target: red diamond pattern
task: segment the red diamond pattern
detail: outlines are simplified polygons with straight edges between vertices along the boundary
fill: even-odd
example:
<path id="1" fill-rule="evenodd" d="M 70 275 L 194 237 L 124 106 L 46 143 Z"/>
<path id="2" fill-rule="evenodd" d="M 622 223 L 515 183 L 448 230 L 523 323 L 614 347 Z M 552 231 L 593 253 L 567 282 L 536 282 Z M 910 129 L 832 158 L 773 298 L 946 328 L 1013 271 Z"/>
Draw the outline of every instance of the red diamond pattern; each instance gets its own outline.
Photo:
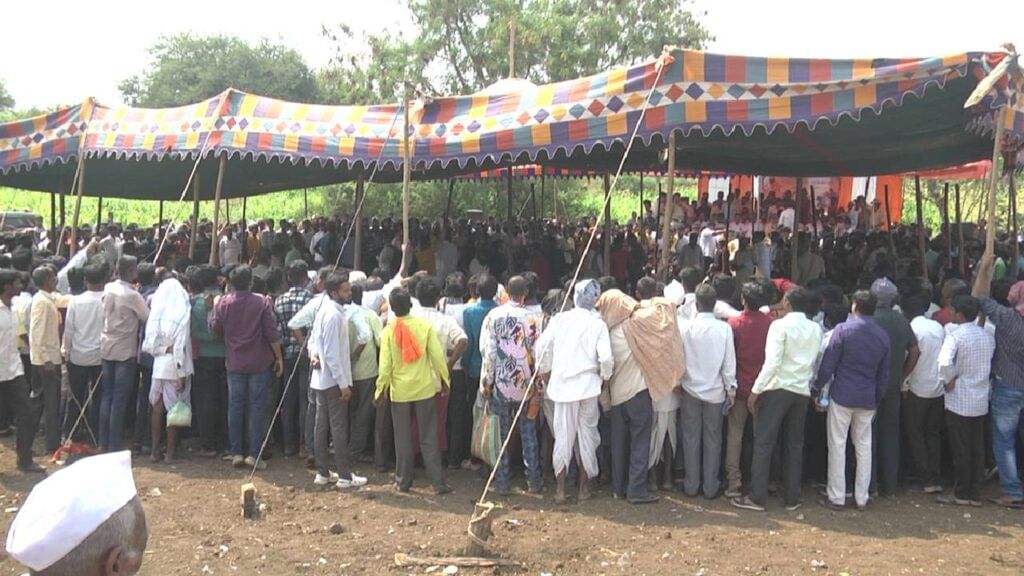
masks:
<path id="1" fill-rule="evenodd" d="M 677 102 L 684 92 L 677 84 L 673 84 L 664 94 L 673 102 Z"/>
<path id="2" fill-rule="evenodd" d="M 603 103 L 598 100 L 593 100 L 587 109 L 594 117 L 598 116 L 604 111 L 605 107 Z"/>
<path id="3" fill-rule="evenodd" d="M 531 119 L 530 113 L 524 112 L 516 119 L 520 123 L 518 124 L 524 125 L 528 123 Z"/>
<path id="4" fill-rule="evenodd" d="M 761 98 L 767 90 L 763 87 L 759 85 L 755 84 L 755 85 L 749 88 L 748 91 L 757 98 Z"/>

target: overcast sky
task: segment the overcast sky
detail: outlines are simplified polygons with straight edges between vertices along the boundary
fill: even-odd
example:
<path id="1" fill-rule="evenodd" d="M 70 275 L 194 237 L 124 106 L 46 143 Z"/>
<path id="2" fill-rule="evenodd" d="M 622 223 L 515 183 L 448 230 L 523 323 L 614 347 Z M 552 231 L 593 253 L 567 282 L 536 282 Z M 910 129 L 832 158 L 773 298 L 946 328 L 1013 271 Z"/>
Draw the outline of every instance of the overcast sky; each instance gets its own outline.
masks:
<path id="1" fill-rule="evenodd" d="M 122 101 L 117 86 L 121 80 L 145 68 L 148 62 L 146 49 L 157 37 L 190 30 L 196 34 L 229 33 L 255 42 L 264 36 L 297 49 L 312 67 L 324 66 L 331 56 L 330 45 L 320 34 L 322 25 L 333 25 L 343 21 L 357 31 L 397 30 L 408 25 L 402 0 L 340 1 L 309 0 L 228 2 L 197 0 L 153 3 L 136 0 L 96 0 L 86 3 L 64 0 L 45 2 L 36 1 L 5 2 L 2 11 L 5 23 L 2 35 L 5 54 L 0 60 L 0 76 L 20 107 L 76 103 L 91 95 L 111 104 Z M 851 3 L 834 0 L 696 0 L 695 10 L 708 12 L 700 17 L 716 37 L 709 50 L 733 54 L 830 57 L 927 56 L 956 52 L 994 50 L 1004 41 L 1013 41 L 1024 51 L 1024 0 L 982 0 L 973 2 L 888 0 L 859 0 Z"/>

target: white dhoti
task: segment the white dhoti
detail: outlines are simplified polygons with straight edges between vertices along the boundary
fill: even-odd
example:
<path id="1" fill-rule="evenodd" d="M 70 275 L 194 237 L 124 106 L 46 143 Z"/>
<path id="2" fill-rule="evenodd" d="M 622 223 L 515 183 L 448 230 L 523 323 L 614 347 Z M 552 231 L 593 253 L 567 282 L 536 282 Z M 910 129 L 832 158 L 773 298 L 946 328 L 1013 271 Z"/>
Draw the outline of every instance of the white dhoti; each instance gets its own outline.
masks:
<path id="1" fill-rule="evenodd" d="M 649 457 L 649 470 L 661 462 L 663 455 L 664 442 L 667 435 L 673 453 L 675 452 L 677 443 L 677 415 L 680 402 L 678 394 L 673 392 L 664 398 L 653 403 L 653 413 L 651 443 Z"/>
<path id="2" fill-rule="evenodd" d="M 552 425 L 554 439 L 553 456 L 553 467 L 556 475 L 566 472 L 573 457 L 574 447 L 577 447 L 584 470 L 588 478 L 598 477 L 599 471 L 597 453 L 600 443 L 600 436 L 598 429 L 600 410 L 598 397 L 572 402 L 554 402 Z"/>

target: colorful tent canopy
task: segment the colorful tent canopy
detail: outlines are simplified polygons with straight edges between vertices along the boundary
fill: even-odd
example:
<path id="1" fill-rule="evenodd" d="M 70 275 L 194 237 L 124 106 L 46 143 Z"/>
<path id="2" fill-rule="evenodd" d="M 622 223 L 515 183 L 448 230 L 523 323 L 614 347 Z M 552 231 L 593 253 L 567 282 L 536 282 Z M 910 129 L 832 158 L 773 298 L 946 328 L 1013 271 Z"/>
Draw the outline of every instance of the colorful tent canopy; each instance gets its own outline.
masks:
<path id="1" fill-rule="evenodd" d="M 678 131 L 678 168 L 774 175 L 868 175 L 921 170 L 976 161 L 990 155 L 993 115 L 997 109 L 1007 116 L 1007 145 L 1018 148 L 1024 141 L 1024 77 L 1016 66 L 981 103 L 966 111 L 962 106 L 979 82 L 1007 53 L 967 53 L 924 59 L 822 60 L 730 56 L 679 50 L 661 59 L 584 78 L 540 86 L 517 82 L 516 90 L 437 98 L 412 109 L 415 177 L 442 178 L 506 165 L 536 163 L 574 169 L 607 171 L 616 165 L 643 114 L 627 166 L 631 171 L 663 167 L 661 156 L 670 131 Z M 86 194 L 173 200 L 180 195 L 195 157 L 202 155 L 200 196 L 212 198 L 219 154 L 229 155 L 224 196 L 239 196 L 366 177 L 376 165 L 378 179 L 394 181 L 400 178 L 402 109 L 398 106 L 322 106 L 291 103 L 230 90 L 196 105 L 160 110 L 102 106 L 91 101 L 30 120 L 0 125 L 0 185 L 47 191 L 67 190 L 81 149 L 87 154 Z"/>

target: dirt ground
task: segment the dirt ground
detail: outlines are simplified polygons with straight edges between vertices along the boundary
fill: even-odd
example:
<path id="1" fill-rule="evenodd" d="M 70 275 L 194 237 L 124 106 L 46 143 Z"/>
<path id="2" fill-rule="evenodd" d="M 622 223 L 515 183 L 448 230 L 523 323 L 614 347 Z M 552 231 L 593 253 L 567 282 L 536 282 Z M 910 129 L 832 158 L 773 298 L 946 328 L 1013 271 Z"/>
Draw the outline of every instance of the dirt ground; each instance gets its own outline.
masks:
<path id="1" fill-rule="evenodd" d="M 522 563 L 522 568 L 459 568 L 458 574 L 680 574 L 698 576 L 722 574 L 1024 574 L 1024 513 L 988 506 L 976 510 L 940 505 L 921 494 L 902 494 L 898 500 L 878 501 L 866 512 L 830 512 L 817 505 L 818 496 L 805 485 L 803 509 L 786 513 L 778 501 L 772 501 L 766 514 L 735 510 L 723 499 L 710 501 L 666 493 L 658 504 L 636 507 L 612 499 L 608 488 L 598 488 L 592 501 L 555 507 L 549 490 L 544 496 L 514 495 L 505 500 L 505 512 L 494 522 L 493 550 L 498 556 Z M 483 482 L 475 473 L 460 471 L 449 476 L 455 493 L 436 498 L 421 474 L 411 494 L 398 494 L 390 487 L 390 476 L 362 467 L 371 484 L 357 494 L 313 489 L 312 476 L 297 460 L 276 458 L 255 479 L 265 511 L 261 520 L 249 521 L 240 517 L 239 492 L 246 475 L 221 462 L 192 457 L 173 465 L 154 465 L 144 458 L 136 458 L 135 477 L 151 533 L 141 575 L 229 574 L 443 574 L 446 566 L 396 568 L 394 555 L 441 556 L 461 554 L 467 541 L 466 527 Z M 0 443 L 0 497 L 4 534 L 33 481 L 14 471 L 13 438 Z M 21 574 L 22 568 L 0 552 L 0 574 Z"/>

